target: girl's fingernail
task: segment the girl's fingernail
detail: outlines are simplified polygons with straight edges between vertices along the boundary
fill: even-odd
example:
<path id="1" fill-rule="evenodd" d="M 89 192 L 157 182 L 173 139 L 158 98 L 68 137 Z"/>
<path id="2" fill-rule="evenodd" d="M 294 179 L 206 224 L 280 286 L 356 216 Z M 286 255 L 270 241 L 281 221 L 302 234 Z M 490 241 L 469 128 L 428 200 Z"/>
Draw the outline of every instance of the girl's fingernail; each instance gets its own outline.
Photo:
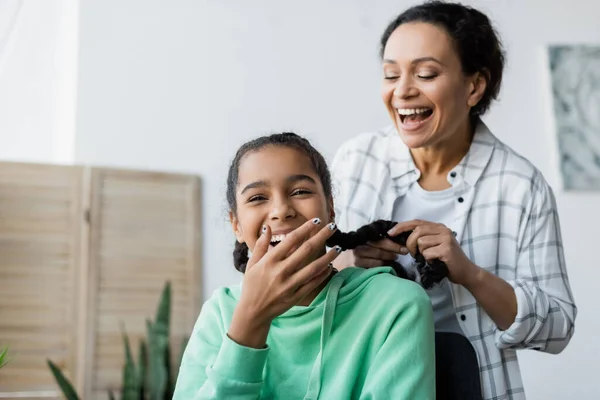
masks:
<path id="1" fill-rule="evenodd" d="M 265 232 L 266 234 L 267 228 L 267 226 L 265 225 L 263 225 L 262 230 L 263 235 Z"/>
<path id="2" fill-rule="evenodd" d="M 408 249 L 405 247 L 401 247 L 400 252 L 405 254 L 408 253 Z"/>
<path id="3" fill-rule="evenodd" d="M 332 224 L 331 222 L 328 226 L 329 230 L 333 231 L 334 230 L 336 229 L 336 224 L 332 222 Z"/>
<path id="4" fill-rule="evenodd" d="M 321 223 L 321 219 L 319 218 L 314 218 L 312 221 L 313 224 L 317 225 Z"/>
<path id="5" fill-rule="evenodd" d="M 341 253 L 342 252 L 342 248 L 338 245 L 337 244 L 334 248 L 337 253 Z"/>

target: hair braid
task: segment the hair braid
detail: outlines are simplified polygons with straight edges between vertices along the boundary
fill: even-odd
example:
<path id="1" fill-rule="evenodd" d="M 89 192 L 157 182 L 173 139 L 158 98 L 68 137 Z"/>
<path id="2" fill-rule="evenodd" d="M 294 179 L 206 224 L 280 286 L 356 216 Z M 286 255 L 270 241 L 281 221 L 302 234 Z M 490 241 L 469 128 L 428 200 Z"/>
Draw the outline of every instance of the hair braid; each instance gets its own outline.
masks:
<path id="1" fill-rule="evenodd" d="M 407 240 L 412 231 L 403 232 L 397 236 L 393 237 L 388 236 L 387 233 L 397 223 L 392 221 L 378 220 L 370 224 L 364 226 L 355 231 L 344 233 L 338 230 L 327 241 L 327 246 L 332 247 L 336 245 L 340 246 L 344 250 L 353 249 L 370 241 L 377 241 L 387 238 L 401 245 L 406 245 Z M 415 256 L 416 268 L 423 287 L 429 289 L 449 275 L 448 269 L 445 263 L 439 260 L 427 261 L 419 251 Z M 393 260 L 390 265 L 400 278 L 415 280 L 415 277 L 409 275 L 401 264 Z"/>

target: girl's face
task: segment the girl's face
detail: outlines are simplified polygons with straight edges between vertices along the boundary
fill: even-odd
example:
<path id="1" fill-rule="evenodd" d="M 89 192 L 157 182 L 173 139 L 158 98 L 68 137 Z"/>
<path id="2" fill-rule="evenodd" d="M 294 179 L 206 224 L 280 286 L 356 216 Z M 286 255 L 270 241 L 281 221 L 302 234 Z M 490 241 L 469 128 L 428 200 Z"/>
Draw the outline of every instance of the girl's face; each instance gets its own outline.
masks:
<path id="1" fill-rule="evenodd" d="M 237 209 L 235 213 L 230 212 L 230 220 L 237 239 L 240 243 L 246 243 L 249 249 L 253 250 L 256 242 L 261 233 L 263 225 L 268 225 L 272 233 L 272 245 L 276 245 L 289 233 L 307 221 L 319 217 L 324 225 L 334 219 L 332 200 L 326 198 L 321 181 L 308 157 L 300 151 L 290 147 L 270 145 L 259 150 L 246 154 L 240 162 L 236 192 Z M 321 252 L 316 256 L 322 255 L 325 249 Z"/>
<path id="2" fill-rule="evenodd" d="M 391 35 L 384 50 L 383 59 L 383 74 L 382 99 L 402 139 L 409 148 L 434 146 L 452 138 L 455 133 L 468 124 L 469 111 L 480 99 L 485 88 L 485 79 L 478 73 L 471 76 L 464 75 L 459 57 L 451 39 L 444 29 L 428 23 L 417 22 L 400 25 Z"/>

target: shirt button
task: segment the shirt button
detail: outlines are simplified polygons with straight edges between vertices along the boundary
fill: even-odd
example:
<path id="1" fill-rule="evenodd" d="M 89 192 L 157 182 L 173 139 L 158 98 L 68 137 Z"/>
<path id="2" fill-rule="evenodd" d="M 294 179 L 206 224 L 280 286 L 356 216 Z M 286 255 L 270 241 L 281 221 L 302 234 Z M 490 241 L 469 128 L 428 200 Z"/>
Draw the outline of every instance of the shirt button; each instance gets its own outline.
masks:
<path id="1" fill-rule="evenodd" d="M 462 203 L 464 201 L 463 197 L 459 197 L 458 200 L 459 203 Z"/>
<path id="2" fill-rule="evenodd" d="M 451 177 L 454 178 L 455 178 L 457 174 L 456 173 L 455 171 L 452 171 L 450 174 Z"/>
<path id="3" fill-rule="evenodd" d="M 466 316 L 463 314 L 461 314 L 460 318 L 463 322 L 464 321 L 466 320 Z"/>
<path id="4" fill-rule="evenodd" d="M 457 232 L 453 230 L 452 233 L 455 238 L 457 236 Z"/>

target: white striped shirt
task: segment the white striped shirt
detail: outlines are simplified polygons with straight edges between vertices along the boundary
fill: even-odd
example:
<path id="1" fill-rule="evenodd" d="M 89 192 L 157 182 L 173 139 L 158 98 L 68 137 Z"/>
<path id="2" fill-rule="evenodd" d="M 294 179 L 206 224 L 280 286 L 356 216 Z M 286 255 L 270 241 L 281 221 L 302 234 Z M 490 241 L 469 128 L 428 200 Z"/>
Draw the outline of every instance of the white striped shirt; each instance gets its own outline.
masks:
<path id="1" fill-rule="evenodd" d="M 516 353 L 517 349 L 530 349 L 557 354 L 565 348 L 574 332 L 574 323 L 577 311 L 567 275 L 555 198 L 552 190 L 540 172 L 527 160 L 496 138 L 480 120 L 468 153 L 448 175 L 456 197 L 453 229 L 462 249 L 472 262 L 505 280 L 514 288 L 517 299 L 518 310 L 515 322 L 506 331 L 501 331 L 469 291 L 459 285 L 451 284 L 456 317 L 465 335 L 473 345 L 478 355 L 484 400 L 526 399 Z M 337 152 L 332 163 L 332 173 L 335 192 L 336 220 L 341 231 L 354 230 L 375 220 L 392 218 L 394 201 L 405 194 L 410 184 L 417 181 L 421 175 L 414 164 L 409 150 L 403 143 L 394 127 L 390 126 L 378 132 L 362 134 L 344 143 Z"/>

